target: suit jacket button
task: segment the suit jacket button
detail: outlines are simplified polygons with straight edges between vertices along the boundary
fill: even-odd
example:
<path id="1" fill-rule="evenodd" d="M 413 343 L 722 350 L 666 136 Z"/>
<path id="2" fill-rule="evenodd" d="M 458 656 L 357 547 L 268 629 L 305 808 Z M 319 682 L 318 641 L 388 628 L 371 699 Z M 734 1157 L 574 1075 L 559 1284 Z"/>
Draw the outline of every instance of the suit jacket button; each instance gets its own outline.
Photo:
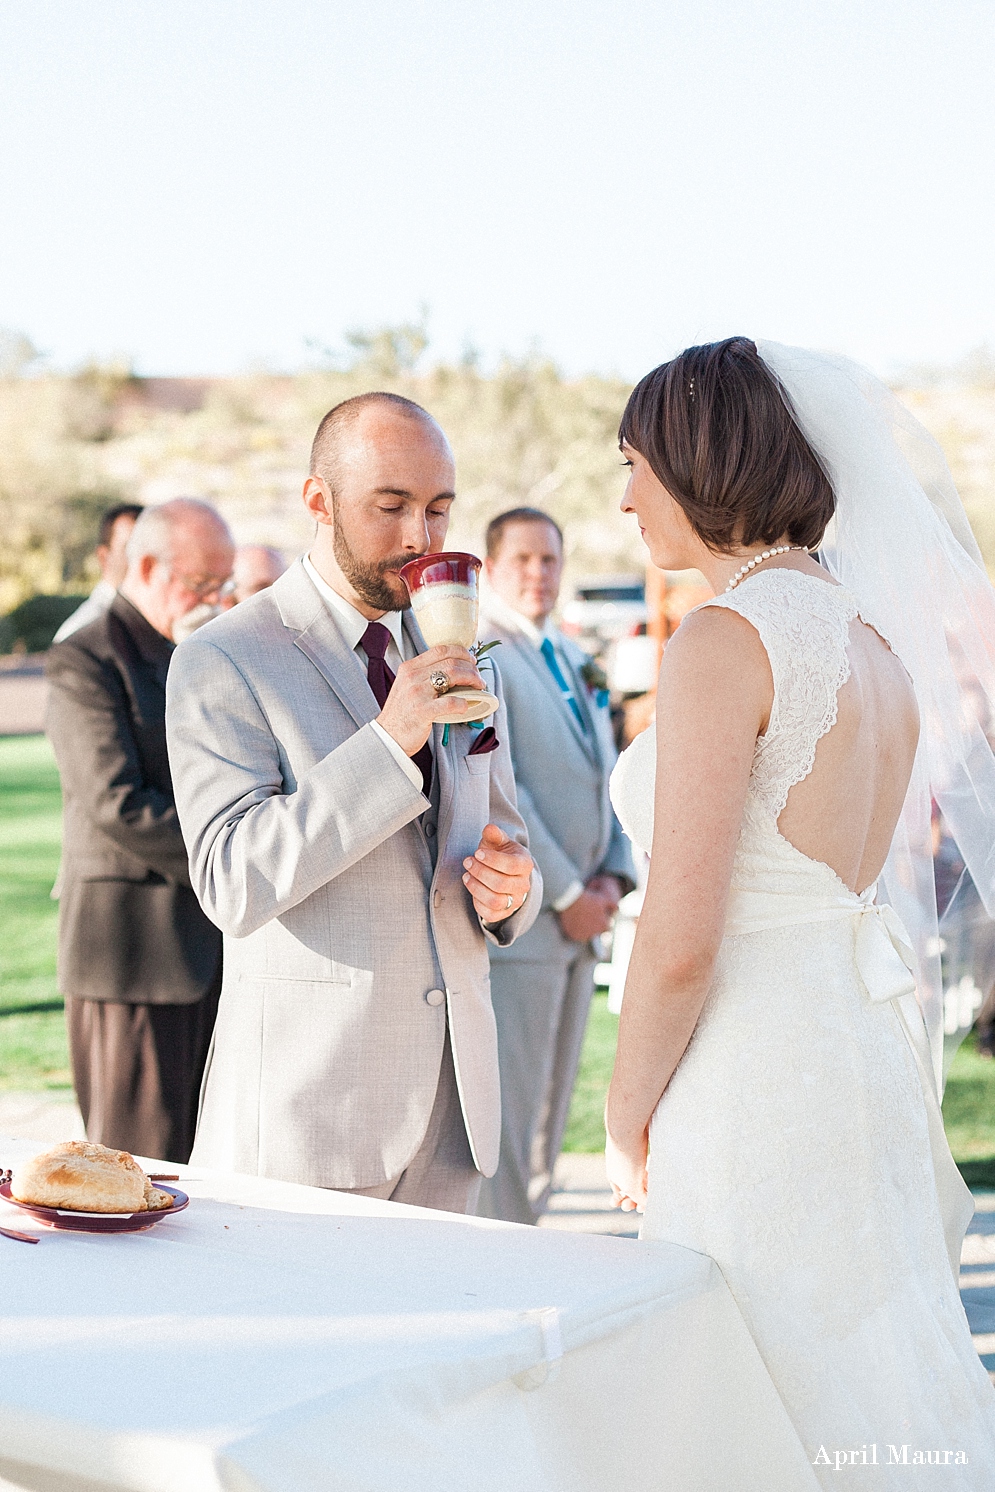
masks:
<path id="1" fill-rule="evenodd" d="M 436 908 L 440 907 L 444 900 L 444 895 L 439 891 L 435 891 L 433 898 L 433 903 Z"/>
<path id="2" fill-rule="evenodd" d="M 445 992 L 440 989 L 430 989 L 425 996 L 427 1003 L 431 1006 L 436 1007 L 442 1005 L 445 1000 Z"/>
<path id="3" fill-rule="evenodd" d="M 425 829 L 424 831 L 427 837 L 434 837 L 436 830 L 435 823 L 430 821 L 425 825 Z"/>

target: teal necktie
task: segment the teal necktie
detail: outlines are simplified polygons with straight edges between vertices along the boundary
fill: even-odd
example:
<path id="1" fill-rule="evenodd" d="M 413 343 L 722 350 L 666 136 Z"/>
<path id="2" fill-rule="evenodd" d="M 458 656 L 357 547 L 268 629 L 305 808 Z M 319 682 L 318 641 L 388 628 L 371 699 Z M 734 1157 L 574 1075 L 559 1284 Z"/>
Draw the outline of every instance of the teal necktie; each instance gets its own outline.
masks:
<path id="1" fill-rule="evenodd" d="M 541 645 L 540 650 L 569 707 L 582 731 L 586 732 L 586 728 L 580 708 L 568 683 L 563 673 L 556 655 L 554 644 L 549 637 L 544 637 Z"/>

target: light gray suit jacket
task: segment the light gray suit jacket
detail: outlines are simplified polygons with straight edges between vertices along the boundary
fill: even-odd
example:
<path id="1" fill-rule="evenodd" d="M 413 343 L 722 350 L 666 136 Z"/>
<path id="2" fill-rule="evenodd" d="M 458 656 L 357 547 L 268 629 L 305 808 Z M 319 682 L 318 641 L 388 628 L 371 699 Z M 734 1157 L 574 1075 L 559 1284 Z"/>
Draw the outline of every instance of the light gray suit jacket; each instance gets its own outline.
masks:
<path id="1" fill-rule="evenodd" d="M 167 731 L 178 813 L 190 856 L 191 879 L 204 910 L 224 933 L 224 981 L 193 1158 L 197 1164 L 327 1187 L 368 1187 L 400 1175 L 425 1136 L 439 1077 L 447 1013 L 463 1112 L 475 1163 L 488 1176 L 497 1166 L 500 1125 L 497 1055 L 485 940 L 509 942 L 535 920 L 542 892 L 538 873 L 524 909 L 485 935 L 462 881 L 462 859 L 473 852 L 488 820 L 524 846 L 528 834 L 517 810 L 503 705 L 494 720 L 502 746 L 490 754 L 467 755 L 473 736 L 468 726 L 433 731 L 436 789 L 432 803 L 415 787 L 369 723 L 380 713 L 360 663 L 298 561 L 275 585 L 193 634 L 176 651 L 168 680 Z M 405 627 L 416 650 L 425 646 L 407 613 Z"/>
<path id="2" fill-rule="evenodd" d="M 530 851 L 542 874 L 544 891 L 543 912 L 529 933 L 511 946 L 490 950 L 492 962 L 562 959 L 576 953 L 578 945 L 563 937 L 553 905 L 576 879 L 584 883 L 595 874 L 614 874 L 633 887 L 635 876 L 629 843 L 615 816 L 608 796 L 608 781 L 617 756 L 607 704 L 600 706 L 579 673 L 588 655 L 560 633 L 556 639 L 567 660 L 566 677 L 589 729 L 582 731 L 544 659 L 530 639 L 499 616 L 484 616 L 480 628 L 481 640 L 501 639 L 501 646 L 492 651 L 502 676 L 519 807 L 528 829 Z"/>

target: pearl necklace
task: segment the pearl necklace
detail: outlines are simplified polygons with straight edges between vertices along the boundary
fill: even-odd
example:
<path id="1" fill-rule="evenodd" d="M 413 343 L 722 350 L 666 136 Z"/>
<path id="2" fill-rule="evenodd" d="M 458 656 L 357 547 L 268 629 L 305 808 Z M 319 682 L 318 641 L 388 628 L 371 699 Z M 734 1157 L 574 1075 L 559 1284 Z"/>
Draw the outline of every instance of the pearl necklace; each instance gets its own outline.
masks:
<path id="1" fill-rule="evenodd" d="M 793 545 L 785 545 L 765 550 L 760 554 L 751 559 L 741 567 L 731 579 L 725 588 L 727 593 L 736 588 L 741 581 L 757 566 L 767 559 L 787 552 L 802 551 L 807 552 L 807 546 Z"/>

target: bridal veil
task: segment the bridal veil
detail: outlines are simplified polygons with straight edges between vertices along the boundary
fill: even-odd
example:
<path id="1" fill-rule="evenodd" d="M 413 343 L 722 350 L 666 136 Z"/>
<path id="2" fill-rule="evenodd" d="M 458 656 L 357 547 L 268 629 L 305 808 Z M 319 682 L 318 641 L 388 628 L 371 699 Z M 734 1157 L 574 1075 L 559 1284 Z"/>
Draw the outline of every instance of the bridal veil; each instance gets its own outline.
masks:
<path id="1" fill-rule="evenodd" d="M 942 1093 L 944 1010 L 931 820 L 934 800 L 944 817 L 988 916 L 995 919 L 995 596 L 939 444 L 881 382 L 850 359 L 762 341 L 756 344 L 760 357 L 779 382 L 797 424 L 823 464 L 836 494 L 836 512 L 823 556 L 828 569 L 853 594 L 864 620 L 878 631 L 907 668 L 916 690 L 921 720 L 920 740 L 908 793 L 881 882 L 881 897 L 892 905 L 910 933 L 919 961 L 919 997 L 930 1041 L 938 1089 Z"/>

